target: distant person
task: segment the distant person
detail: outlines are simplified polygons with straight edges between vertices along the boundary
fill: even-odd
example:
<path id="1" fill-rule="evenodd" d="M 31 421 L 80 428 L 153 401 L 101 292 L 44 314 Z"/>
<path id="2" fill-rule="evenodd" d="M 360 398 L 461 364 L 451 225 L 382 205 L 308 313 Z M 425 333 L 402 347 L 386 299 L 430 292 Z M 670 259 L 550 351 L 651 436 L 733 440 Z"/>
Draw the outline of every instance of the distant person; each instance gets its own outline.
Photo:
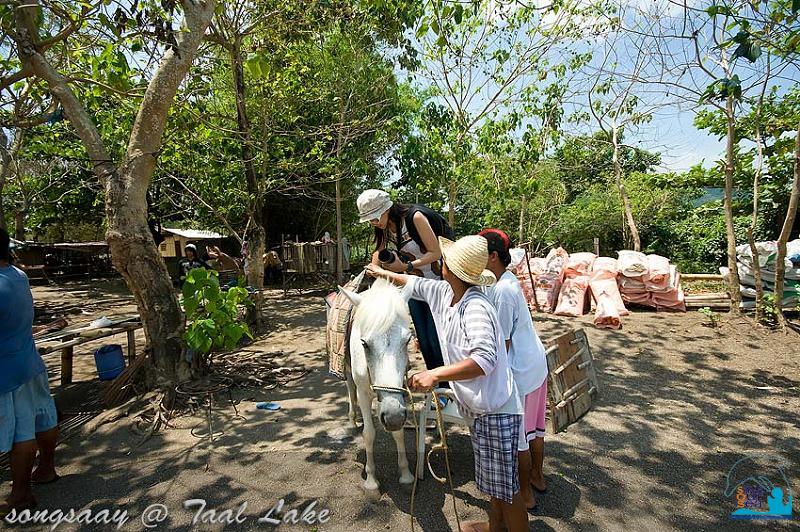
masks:
<path id="1" fill-rule="evenodd" d="M 278 254 L 274 249 L 264 255 L 265 279 L 267 283 L 273 283 L 279 279 L 281 274 L 283 264 Z"/>
<path id="2" fill-rule="evenodd" d="M 211 266 L 199 256 L 197 248 L 194 244 L 187 244 L 184 249 L 185 256 L 179 263 L 179 282 L 181 286 L 185 281 L 189 271 L 198 268 L 202 268 L 211 269 Z"/>
<path id="3" fill-rule="evenodd" d="M 518 450 L 520 482 L 522 495 L 528 510 L 532 510 L 537 502 L 533 491 L 544 492 L 547 486 L 542 472 L 543 462 L 548 371 L 544 347 L 536 332 L 522 289 L 515 275 L 507 270 L 511 260 L 510 250 L 511 246 L 510 239 L 505 232 L 497 229 L 487 229 L 478 233 L 487 240 L 489 256 L 486 268 L 496 276 L 498 282 L 487 289 L 487 293 L 495 303 L 512 371 L 524 410 Z"/>
<path id="4" fill-rule="evenodd" d="M 321 240 L 322 243 L 327 244 L 332 243 L 333 241 L 329 232 L 327 231 L 326 231 L 323 236 Z"/>
<path id="5" fill-rule="evenodd" d="M 426 206 L 417 204 L 403 204 L 392 201 L 387 191 L 370 189 L 363 192 L 357 199 L 360 222 L 369 222 L 374 229 L 376 247 L 371 263 L 394 273 L 414 274 L 430 279 L 442 280 L 441 260 L 442 256 L 438 237 L 454 238 L 453 231 L 442 216 Z M 423 358 L 428 369 L 433 369 L 444 365 L 437 329 L 429 306 L 425 301 L 411 299 L 409 303 L 409 308 Z M 393 252 L 391 262 L 381 262 L 381 254 L 385 249 Z"/>
<path id="6" fill-rule="evenodd" d="M 46 368 L 35 346 L 32 329 L 34 314 L 33 301 L 27 276 L 12 264 L 9 233 L 0 228 L 0 325 L 0 423 L 0 452 L 10 452 L 12 483 L 11 493 L 0 507 L 0 519 L 13 509 L 18 511 L 35 507 L 36 503 L 30 484 L 44 484 L 54 482 L 59 478 L 55 469 L 55 449 L 58 438 L 57 413 L 50 391 Z M 39 465 L 33 470 L 38 449 Z"/>

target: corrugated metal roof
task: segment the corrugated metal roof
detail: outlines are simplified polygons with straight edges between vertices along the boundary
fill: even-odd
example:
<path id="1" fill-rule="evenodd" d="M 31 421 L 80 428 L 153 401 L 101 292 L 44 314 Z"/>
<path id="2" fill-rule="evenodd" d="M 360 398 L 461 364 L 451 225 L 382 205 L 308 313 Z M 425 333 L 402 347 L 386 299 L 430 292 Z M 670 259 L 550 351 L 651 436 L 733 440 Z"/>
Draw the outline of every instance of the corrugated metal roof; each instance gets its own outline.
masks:
<path id="1" fill-rule="evenodd" d="M 163 231 L 189 239 L 201 240 L 204 239 L 220 239 L 225 238 L 225 236 L 212 231 L 203 230 L 183 229 L 169 228 L 163 227 Z"/>

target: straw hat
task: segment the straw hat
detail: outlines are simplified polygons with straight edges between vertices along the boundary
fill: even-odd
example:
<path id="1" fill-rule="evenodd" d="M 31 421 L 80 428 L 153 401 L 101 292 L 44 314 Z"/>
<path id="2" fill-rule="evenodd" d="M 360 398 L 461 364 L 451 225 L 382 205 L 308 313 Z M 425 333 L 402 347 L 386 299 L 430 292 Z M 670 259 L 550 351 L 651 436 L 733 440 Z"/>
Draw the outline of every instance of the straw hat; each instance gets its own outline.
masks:
<path id="1" fill-rule="evenodd" d="M 485 269 L 488 259 L 488 242 L 483 236 L 472 235 L 461 238 L 455 242 L 443 237 L 438 237 L 441 250 L 444 260 L 449 270 L 461 280 L 472 285 L 487 286 L 496 283 L 496 276 L 490 271 Z"/>

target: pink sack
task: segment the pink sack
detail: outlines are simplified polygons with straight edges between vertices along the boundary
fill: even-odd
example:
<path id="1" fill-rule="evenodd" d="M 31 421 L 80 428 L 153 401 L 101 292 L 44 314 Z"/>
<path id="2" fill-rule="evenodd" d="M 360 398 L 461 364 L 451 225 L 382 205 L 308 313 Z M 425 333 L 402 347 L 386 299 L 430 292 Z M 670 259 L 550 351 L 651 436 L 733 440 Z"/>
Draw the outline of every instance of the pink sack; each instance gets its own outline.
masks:
<path id="1" fill-rule="evenodd" d="M 603 271 L 609 271 L 617 273 L 618 264 L 616 259 L 609 257 L 597 257 L 594 262 L 592 266 L 592 272 Z"/>
<path id="2" fill-rule="evenodd" d="M 583 275 L 589 275 L 592 270 L 592 265 L 597 257 L 594 253 L 586 252 L 582 252 L 578 253 L 574 253 L 569 255 L 565 271 L 565 277 L 575 277 Z"/>
<path id="3" fill-rule="evenodd" d="M 534 276 L 545 272 L 546 266 L 546 262 L 544 258 L 538 257 L 531 257 L 527 263 L 523 259 L 513 272 L 520 281 L 524 278 L 529 278 L 530 275 Z"/>
<path id="4" fill-rule="evenodd" d="M 647 256 L 640 252 L 628 250 L 622 250 L 618 252 L 618 270 L 623 276 L 632 277 L 639 277 L 646 273 L 648 269 L 648 265 Z"/>
<path id="5" fill-rule="evenodd" d="M 677 290 L 679 283 L 678 271 L 674 265 L 669 265 L 669 274 L 665 277 L 660 277 L 658 281 L 653 281 L 649 275 L 643 279 L 646 289 L 651 292 L 668 292 Z"/>
<path id="6" fill-rule="evenodd" d="M 597 304 L 594 321 L 594 325 L 600 328 L 619 329 L 621 328 L 621 324 L 619 315 L 610 298 L 606 297 L 601 297 Z"/>
<path id="7" fill-rule="evenodd" d="M 527 299 L 530 310 L 536 310 L 536 303 L 538 302 L 539 311 L 551 313 L 556 308 L 556 304 L 558 300 L 559 291 L 561 287 L 561 274 L 545 273 L 534 277 L 535 289 L 532 296 L 536 298 L 536 302 L 532 298 Z"/>
<path id="8" fill-rule="evenodd" d="M 617 274 L 606 271 L 598 271 L 593 274 L 590 279 L 590 287 L 593 299 L 598 307 L 602 300 L 606 300 L 615 308 L 616 312 L 620 317 L 630 313 L 625 306 L 615 278 Z"/>
<path id="9" fill-rule="evenodd" d="M 617 280 L 620 288 L 620 292 L 623 294 L 629 293 L 646 292 L 646 287 L 641 277 L 628 277 L 620 275 Z"/>
<path id="10" fill-rule="evenodd" d="M 653 283 L 658 285 L 667 283 L 670 273 L 670 264 L 668 259 L 658 255 L 652 254 L 647 256 L 648 266 L 648 274 L 647 278 Z"/>
<path id="11" fill-rule="evenodd" d="M 569 254 L 561 247 L 551 249 L 546 258 L 546 262 L 545 271 L 548 273 L 555 273 L 561 275 L 569 259 Z"/>
<path id="12" fill-rule="evenodd" d="M 646 306 L 654 307 L 656 306 L 651 297 L 650 293 L 646 291 L 637 292 L 635 291 L 627 291 L 629 292 L 622 291 L 621 296 L 625 304 L 636 304 Z"/>
<path id="13" fill-rule="evenodd" d="M 583 315 L 584 309 L 585 298 L 588 287 L 589 278 L 586 275 L 565 279 L 560 289 L 558 304 L 556 308 L 555 314 L 560 315 L 577 317 Z"/>

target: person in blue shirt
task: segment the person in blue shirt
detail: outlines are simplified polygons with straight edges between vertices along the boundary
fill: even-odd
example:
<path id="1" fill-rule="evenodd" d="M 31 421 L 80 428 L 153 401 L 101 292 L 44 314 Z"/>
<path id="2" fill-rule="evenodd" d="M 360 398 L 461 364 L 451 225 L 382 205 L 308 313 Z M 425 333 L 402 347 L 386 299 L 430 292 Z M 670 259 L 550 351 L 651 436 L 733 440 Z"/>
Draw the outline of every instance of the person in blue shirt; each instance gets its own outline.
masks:
<path id="1" fill-rule="evenodd" d="M 12 489 L 4 504 L 0 504 L 0 519 L 13 509 L 20 510 L 34 507 L 36 502 L 30 485 L 50 483 L 58 479 L 54 461 L 58 433 L 56 408 L 50 392 L 46 368 L 35 346 L 32 328 L 34 313 L 33 301 L 27 276 L 13 265 L 8 232 L 0 227 L 0 452 L 9 452 L 12 477 Z M 39 455 L 39 466 L 33 471 L 38 449 Z"/>

